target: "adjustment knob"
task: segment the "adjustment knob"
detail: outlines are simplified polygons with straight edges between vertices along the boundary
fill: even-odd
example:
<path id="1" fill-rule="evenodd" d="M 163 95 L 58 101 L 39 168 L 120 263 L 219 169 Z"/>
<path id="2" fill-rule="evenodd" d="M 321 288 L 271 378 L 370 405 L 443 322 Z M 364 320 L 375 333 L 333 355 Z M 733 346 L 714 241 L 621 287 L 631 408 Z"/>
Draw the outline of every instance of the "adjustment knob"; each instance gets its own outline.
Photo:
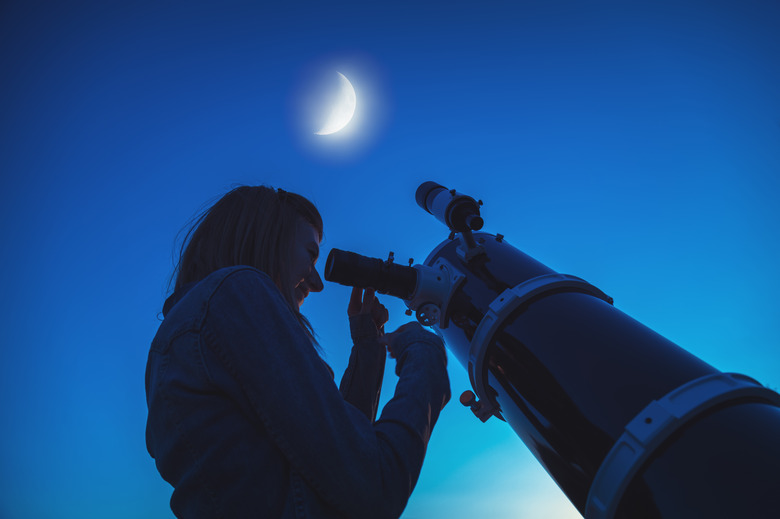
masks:
<path id="1" fill-rule="evenodd" d="M 470 390 L 466 390 L 460 395 L 459 400 L 462 405 L 468 407 L 472 407 L 476 401 L 476 397 L 474 393 Z"/>

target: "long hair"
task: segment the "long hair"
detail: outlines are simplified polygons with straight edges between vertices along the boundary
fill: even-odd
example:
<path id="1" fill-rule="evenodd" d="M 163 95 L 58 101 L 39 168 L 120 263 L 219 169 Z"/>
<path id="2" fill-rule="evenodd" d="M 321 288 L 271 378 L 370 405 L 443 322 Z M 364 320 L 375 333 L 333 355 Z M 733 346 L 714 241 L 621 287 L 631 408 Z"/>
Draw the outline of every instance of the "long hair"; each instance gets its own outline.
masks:
<path id="1" fill-rule="evenodd" d="M 300 312 L 295 299 L 294 287 L 285 285 L 282 281 L 288 279 L 294 239 L 298 220 L 302 218 L 315 228 L 321 241 L 323 234 L 323 224 L 320 214 L 314 205 L 301 195 L 265 186 L 240 186 L 233 189 L 194 219 L 182 242 L 178 260 L 171 279 L 175 278 L 174 291 L 189 283 L 200 281 L 216 270 L 230 266 L 245 265 L 254 267 L 268 275 L 280 290 L 284 299 L 315 346 L 317 345 L 311 324 Z"/>

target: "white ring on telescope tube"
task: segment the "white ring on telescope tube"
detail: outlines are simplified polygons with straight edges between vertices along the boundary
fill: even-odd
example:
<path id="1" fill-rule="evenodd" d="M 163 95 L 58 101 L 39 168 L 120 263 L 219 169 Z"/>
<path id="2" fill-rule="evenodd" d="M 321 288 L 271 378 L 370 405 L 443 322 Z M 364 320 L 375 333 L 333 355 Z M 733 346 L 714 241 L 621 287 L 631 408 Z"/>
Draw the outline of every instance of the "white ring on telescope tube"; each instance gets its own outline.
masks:
<path id="1" fill-rule="evenodd" d="M 693 380 L 672 391 L 659 400 L 653 400 L 625 426 L 625 430 L 605 457 L 592 482 L 585 508 L 585 518 L 590 519 L 612 519 L 625 491 L 634 476 L 656 448 L 674 432 L 702 412 L 716 405 L 733 399 L 754 397 L 780 407 L 780 394 L 762 386 L 752 378 L 738 374 L 716 373 Z"/>
<path id="2" fill-rule="evenodd" d="M 491 302 L 487 311 L 481 320 L 470 343 L 468 362 L 470 379 L 475 392 L 484 405 L 489 404 L 495 409 L 494 414 L 503 420 L 498 406 L 489 395 L 487 381 L 483 378 L 484 371 L 483 367 L 486 350 L 498 329 L 504 322 L 520 305 L 534 297 L 549 291 L 565 289 L 587 293 L 612 304 L 613 300 L 602 291 L 578 277 L 569 275 L 555 273 L 538 276 L 525 281 L 505 291 Z"/>

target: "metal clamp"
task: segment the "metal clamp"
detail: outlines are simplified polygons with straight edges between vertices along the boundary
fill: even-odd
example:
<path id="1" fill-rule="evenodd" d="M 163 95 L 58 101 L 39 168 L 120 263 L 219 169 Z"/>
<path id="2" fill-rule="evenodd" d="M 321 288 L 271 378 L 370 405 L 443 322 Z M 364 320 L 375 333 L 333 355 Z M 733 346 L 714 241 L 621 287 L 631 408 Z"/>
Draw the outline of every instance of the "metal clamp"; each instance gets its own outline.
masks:
<path id="1" fill-rule="evenodd" d="M 780 394 L 762 386 L 750 377 L 737 374 L 717 373 L 693 380 L 674 390 L 659 400 L 652 401 L 628 423 L 623 433 L 605 457 L 591 485 L 585 508 L 585 518 L 590 519 L 607 519 L 612 518 L 627 487 L 642 465 L 659 445 L 683 425 L 707 409 L 729 400 L 748 397 L 760 399 L 780 407 Z"/>
<path id="2" fill-rule="evenodd" d="M 578 277 L 556 273 L 543 275 L 527 280 L 504 292 L 491 302 L 487 311 L 480 322 L 475 332 L 470 345 L 468 361 L 470 381 L 478 397 L 483 403 L 488 402 L 495 408 L 494 414 L 503 420 L 500 410 L 489 395 L 487 382 L 484 378 L 484 371 L 483 367 L 486 350 L 498 329 L 504 322 L 518 307 L 532 298 L 549 291 L 565 289 L 587 293 L 612 304 L 613 300 L 602 291 Z"/>
<path id="3" fill-rule="evenodd" d="M 413 297 L 405 302 L 408 308 L 417 312 L 417 320 L 425 326 L 432 326 L 438 323 L 439 329 L 446 329 L 449 323 L 449 304 L 454 294 L 467 277 L 456 267 L 444 258 L 439 258 L 432 266 L 418 265 L 414 266 L 418 271 L 418 281 Z"/>

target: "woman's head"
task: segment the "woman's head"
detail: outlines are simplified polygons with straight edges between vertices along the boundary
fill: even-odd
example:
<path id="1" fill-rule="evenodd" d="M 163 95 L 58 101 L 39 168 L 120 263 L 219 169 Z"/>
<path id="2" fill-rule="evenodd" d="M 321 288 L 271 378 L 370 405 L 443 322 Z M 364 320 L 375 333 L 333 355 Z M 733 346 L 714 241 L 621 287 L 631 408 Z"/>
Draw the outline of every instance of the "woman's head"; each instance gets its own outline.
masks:
<path id="1" fill-rule="evenodd" d="M 292 309 L 301 318 L 298 309 L 309 292 L 322 290 L 322 282 L 314 267 L 323 233 L 323 224 L 320 214 L 312 203 L 300 195 L 264 186 L 240 186 L 227 193 L 195 220 L 185 237 L 175 272 L 175 290 L 189 283 L 199 281 L 220 268 L 239 265 L 248 265 L 263 271 L 271 277 Z M 306 328 L 311 329 L 303 318 Z"/>

